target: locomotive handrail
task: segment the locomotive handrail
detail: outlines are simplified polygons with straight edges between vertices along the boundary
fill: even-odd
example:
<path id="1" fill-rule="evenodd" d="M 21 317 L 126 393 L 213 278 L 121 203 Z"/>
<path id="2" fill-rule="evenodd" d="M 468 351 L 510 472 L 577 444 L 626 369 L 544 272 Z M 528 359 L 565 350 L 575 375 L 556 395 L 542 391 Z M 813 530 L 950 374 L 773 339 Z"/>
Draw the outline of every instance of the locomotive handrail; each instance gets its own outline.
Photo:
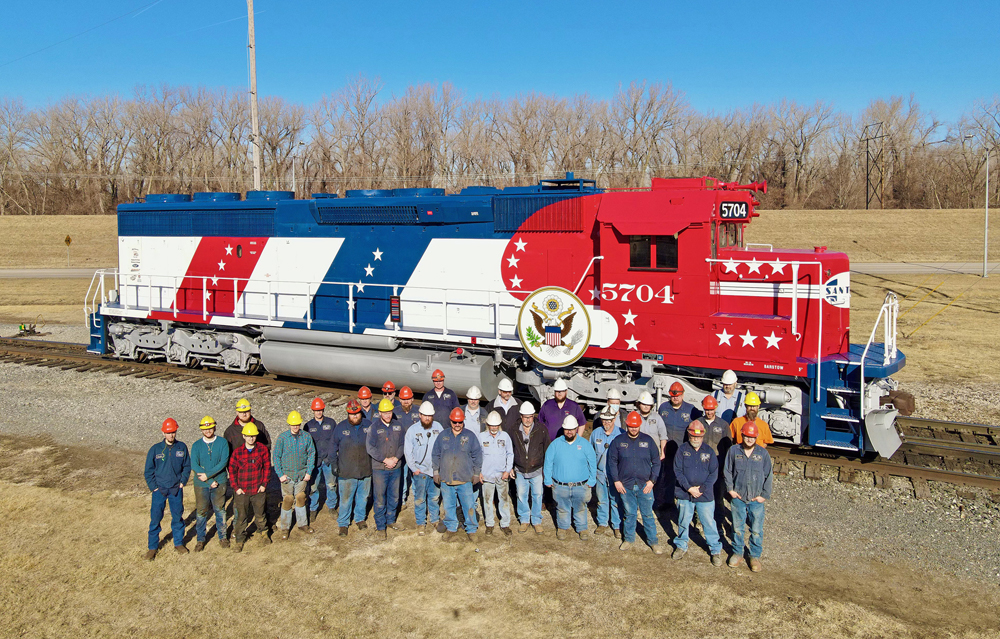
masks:
<path id="1" fill-rule="evenodd" d="M 865 390 L 865 363 L 868 352 L 872 344 L 880 322 L 885 314 L 883 366 L 887 364 L 896 357 L 896 326 L 898 315 L 899 303 L 897 295 L 890 291 L 886 296 L 863 352 L 861 356 L 859 388 L 861 400 L 861 420 L 863 421 L 868 412 Z"/>
<path id="2" fill-rule="evenodd" d="M 573 290 L 573 294 L 576 295 L 579 289 L 586 277 L 590 270 L 591 266 L 598 260 L 603 260 L 605 256 L 601 255 L 592 257 L 581 277 L 577 285 Z"/>

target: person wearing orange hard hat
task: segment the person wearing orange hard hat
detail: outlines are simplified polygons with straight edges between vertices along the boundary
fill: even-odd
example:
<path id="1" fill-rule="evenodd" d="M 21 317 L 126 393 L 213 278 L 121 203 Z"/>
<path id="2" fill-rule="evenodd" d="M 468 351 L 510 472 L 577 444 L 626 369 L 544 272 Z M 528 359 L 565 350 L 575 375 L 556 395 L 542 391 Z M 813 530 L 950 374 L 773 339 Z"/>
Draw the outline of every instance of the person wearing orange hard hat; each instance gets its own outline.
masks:
<path id="1" fill-rule="evenodd" d="M 371 428 L 370 423 L 365 423 L 359 403 L 352 398 L 346 405 L 347 418 L 338 424 L 331 443 L 330 457 L 333 473 L 338 477 L 339 509 L 338 524 L 340 536 L 347 536 L 350 524 L 355 523 L 359 531 L 367 528 L 366 518 L 368 498 L 371 490 L 372 460 L 367 451 L 367 436 Z"/>
<path id="2" fill-rule="evenodd" d="M 304 429 L 313 439 L 316 450 L 316 470 L 311 479 L 309 486 L 309 499 L 310 521 L 315 521 L 320 509 L 320 492 L 321 486 L 325 494 L 325 502 L 331 517 L 335 517 L 338 503 L 337 492 L 337 482 L 330 461 L 330 447 L 337 424 L 332 418 L 325 416 L 325 403 L 322 398 L 317 397 L 312 400 L 311 407 L 314 416 L 304 424 Z"/>
<path id="3" fill-rule="evenodd" d="M 397 411 L 402 407 L 399 399 L 397 396 L 397 390 L 395 385 L 391 380 L 387 380 L 382 386 L 381 391 L 384 399 L 388 399 L 393 403 L 395 411 Z"/>
<path id="4" fill-rule="evenodd" d="M 470 542 L 476 543 L 478 529 L 477 506 L 474 500 L 474 485 L 481 482 L 483 459 L 482 448 L 477 434 L 465 428 L 465 411 L 459 407 L 454 407 L 449 415 L 450 428 L 446 428 L 438 436 L 432 448 L 432 469 L 435 483 L 440 485 L 445 513 L 445 541 L 453 540 L 459 526 L 458 511 L 460 506 L 464 519 L 464 528 Z"/>
<path id="5" fill-rule="evenodd" d="M 715 487 L 719 473 L 719 464 L 717 456 L 704 442 L 706 431 L 703 423 L 696 420 L 687 429 L 688 440 L 680 445 L 673 461 L 673 473 L 676 479 L 674 494 L 678 508 L 678 534 L 674 541 L 673 559 L 679 560 L 686 554 L 689 541 L 689 530 L 696 512 L 702 525 L 704 537 L 707 543 L 713 566 L 722 566 L 722 545 L 715 519 Z"/>
<path id="6" fill-rule="evenodd" d="M 732 442 L 729 424 L 718 416 L 718 400 L 712 395 L 706 395 L 702 401 L 702 408 L 703 414 L 694 422 L 702 425 L 705 430 L 704 442 L 717 456 L 721 465 Z M 720 470 L 715 485 L 715 514 L 718 530 L 724 530 L 726 514 L 725 504 L 726 496 L 724 479 Z"/>
<path id="7" fill-rule="evenodd" d="M 655 555 L 663 554 L 658 542 L 655 517 L 653 513 L 654 487 L 662 466 L 657 443 L 648 435 L 641 432 L 642 416 L 634 410 L 625 417 L 626 432 L 613 439 L 609 450 L 606 469 L 609 483 L 613 485 L 621 501 L 624 512 L 622 519 L 623 527 L 622 534 L 623 540 L 618 549 L 624 551 L 630 550 L 635 542 L 638 518 L 640 513 L 647 543 Z"/>
<path id="8" fill-rule="evenodd" d="M 451 410 L 460 406 L 457 393 L 444 385 L 445 381 L 445 376 L 442 370 L 438 369 L 433 371 L 431 378 L 433 388 L 423 395 L 422 401 L 430 401 L 435 408 L 435 413 L 434 420 L 443 425 L 449 424 Z"/>
<path id="9" fill-rule="evenodd" d="M 755 420 L 742 424 L 740 432 L 740 445 L 733 445 L 727 453 L 724 465 L 724 475 L 726 488 L 731 499 L 731 508 L 733 524 L 733 552 L 728 561 L 730 567 L 737 567 L 744 561 L 744 529 L 749 526 L 750 571 L 759 572 L 762 568 L 761 562 L 765 501 L 771 497 L 773 477 L 772 461 L 767 450 L 757 443 L 761 433 Z M 750 406 L 750 393 L 747 398 L 748 414 Z"/>
<path id="10" fill-rule="evenodd" d="M 402 460 L 404 456 L 405 430 L 394 414 L 394 405 L 387 399 L 381 399 L 377 407 L 377 417 L 372 421 L 366 440 L 366 449 L 371 458 L 374 517 L 376 526 L 376 539 L 387 540 L 387 527 L 397 530 L 405 530 L 404 526 L 397 522 L 400 489 Z"/>
<path id="11" fill-rule="evenodd" d="M 774 440 L 768 424 L 758 416 L 761 405 L 761 400 L 758 394 L 754 392 L 748 392 L 744 400 L 744 404 L 746 408 L 746 414 L 733 420 L 730 425 L 731 438 L 738 444 L 742 443 L 742 430 L 744 425 L 748 423 L 756 424 L 759 434 L 756 438 L 758 446 L 766 448 L 767 445 L 774 443 Z"/>
<path id="12" fill-rule="evenodd" d="M 175 550 L 181 555 L 189 552 L 184 544 L 183 497 L 183 489 L 191 473 L 191 462 L 187 446 L 177 438 L 178 423 L 172 418 L 168 418 L 162 423 L 161 430 L 163 439 L 148 450 L 145 463 L 144 477 L 152 497 L 148 535 L 148 551 L 143 557 L 147 560 L 153 560 L 157 554 L 161 524 L 165 509 L 168 503 L 171 515 L 171 529 Z"/>
<path id="13" fill-rule="evenodd" d="M 366 386 L 362 386 L 358 391 L 357 396 L 357 400 L 362 410 L 363 420 L 366 422 L 378 420 L 378 412 L 372 402 L 372 392 L 370 388 Z"/>

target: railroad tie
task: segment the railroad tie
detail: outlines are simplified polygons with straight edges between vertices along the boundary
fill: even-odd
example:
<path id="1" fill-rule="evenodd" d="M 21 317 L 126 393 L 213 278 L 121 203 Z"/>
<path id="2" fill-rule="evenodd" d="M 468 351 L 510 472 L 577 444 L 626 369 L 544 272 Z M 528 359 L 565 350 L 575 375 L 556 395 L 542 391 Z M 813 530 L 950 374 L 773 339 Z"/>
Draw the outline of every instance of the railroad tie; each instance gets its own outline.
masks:
<path id="1" fill-rule="evenodd" d="M 842 483 L 855 483 L 855 470 L 851 468 L 847 467 L 841 467 L 839 470 L 838 480 Z"/>
<path id="2" fill-rule="evenodd" d="M 888 474 L 875 472 L 875 487 L 886 490 L 890 490 L 892 486 L 892 477 Z"/>
<path id="3" fill-rule="evenodd" d="M 928 483 L 926 479 L 918 477 L 913 477 L 911 480 L 913 486 L 915 498 L 920 499 L 929 499 L 931 496 Z"/>
<path id="4" fill-rule="evenodd" d="M 822 466 L 817 462 L 808 462 L 805 464 L 804 475 L 805 478 L 813 480 L 818 480 L 822 479 Z"/>

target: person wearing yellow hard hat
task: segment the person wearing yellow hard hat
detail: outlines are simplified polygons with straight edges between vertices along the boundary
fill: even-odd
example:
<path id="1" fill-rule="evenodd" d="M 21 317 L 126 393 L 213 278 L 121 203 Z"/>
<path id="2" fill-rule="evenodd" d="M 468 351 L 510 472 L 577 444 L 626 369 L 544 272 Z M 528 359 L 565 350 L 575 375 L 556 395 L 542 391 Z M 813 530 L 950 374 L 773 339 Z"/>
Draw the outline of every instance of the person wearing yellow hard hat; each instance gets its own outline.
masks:
<path id="1" fill-rule="evenodd" d="M 376 530 L 376 538 L 382 540 L 387 539 L 387 527 L 403 531 L 403 526 L 397 522 L 401 475 L 401 461 L 404 455 L 405 432 L 403 426 L 395 416 L 393 403 L 387 399 L 382 399 L 377 406 L 377 416 L 372 420 L 366 441 L 367 451 L 372 460 L 372 484 Z"/>
<path id="2" fill-rule="evenodd" d="M 271 543 L 266 521 L 266 506 L 265 491 L 272 470 L 268 448 L 257 441 L 259 434 L 257 426 L 250 421 L 241 430 L 241 444 L 231 453 L 228 467 L 230 483 L 234 492 L 234 537 L 233 552 L 241 552 L 247 537 L 247 530 L 252 510 L 255 526 L 261 543 L 267 544 Z"/>
<path id="3" fill-rule="evenodd" d="M 214 512 L 219 543 L 224 549 L 230 546 L 226 533 L 225 499 L 228 482 L 226 468 L 229 460 L 230 450 L 227 440 L 216 435 L 216 422 L 211 416 L 204 416 L 200 423 L 202 437 L 191 445 L 191 466 L 195 475 L 194 488 L 196 503 L 196 527 L 197 542 L 194 550 L 201 553 L 206 543 L 206 532 L 208 517 Z"/>
<path id="4" fill-rule="evenodd" d="M 742 431 L 744 424 L 751 423 L 756 425 L 759 434 L 756 439 L 757 445 L 766 448 L 767 445 L 774 443 L 774 439 L 767 423 L 758 416 L 761 405 L 761 400 L 758 394 L 754 392 L 748 392 L 745 397 L 744 402 L 746 409 L 746 415 L 737 417 L 731 422 L 730 427 L 731 435 L 736 444 L 742 444 Z"/>
<path id="5" fill-rule="evenodd" d="M 308 485 L 315 469 L 316 449 L 312 436 L 302 429 L 303 420 L 299 412 L 294 410 L 289 413 L 286 421 L 290 429 L 279 435 L 275 442 L 272 457 L 275 472 L 281 483 L 282 502 L 278 525 L 282 539 L 288 539 L 292 525 L 293 505 L 296 523 L 300 531 L 307 533 L 315 532 L 309 524 L 306 505 Z"/>
<path id="6" fill-rule="evenodd" d="M 245 398 L 240 398 L 235 405 L 236 416 L 233 422 L 225 431 L 224 436 L 228 442 L 231 450 L 235 451 L 239 446 L 243 444 L 242 435 L 242 430 L 246 424 L 251 423 L 255 425 L 259 433 L 257 437 L 257 443 L 263 444 L 270 451 L 272 442 L 271 438 L 263 422 L 253 417 L 251 413 L 251 406 L 249 401 Z"/>

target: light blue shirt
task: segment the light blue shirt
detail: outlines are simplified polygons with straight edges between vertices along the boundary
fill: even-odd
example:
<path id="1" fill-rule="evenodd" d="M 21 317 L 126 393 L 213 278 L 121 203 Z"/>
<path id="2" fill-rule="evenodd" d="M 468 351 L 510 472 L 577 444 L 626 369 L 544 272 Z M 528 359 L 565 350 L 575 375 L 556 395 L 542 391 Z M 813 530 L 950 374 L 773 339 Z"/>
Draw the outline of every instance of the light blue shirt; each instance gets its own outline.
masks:
<path id="1" fill-rule="evenodd" d="M 443 431 L 443 427 L 436 421 L 432 422 L 431 426 L 425 429 L 419 420 L 409 427 L 405 434 L 404 443 L 404 454 L 407 465 L 412 472 L 418 472 L 428 475 L 433 475 L 432 458 L 432 449 L 438 435 Z"/>
<path id="2" fill-rule="evenodd" d="M 595 486 L 597 479 L 597 463 L 595 451 L 589 441 L 577 435 L 571 443 L 566 441 L 565 436 L 561 435 L 550 443 L 546 451 L 543 469 L 544 481 L 545 486 L 553 485 L 554 480 L 564 484 L 569 483 L 585 482 L 590 486 Z"/>
<path id="3" fill-rule="evenodd" d="M 499 483 L 504 472 L 510 472 L 513 466 L 513 453 L 512 440 L 506 432 L 500 429 L 496 436 L 491 435 L 488 429 L 478 435 L 483 452 L 483 466 L 481 472 L 485 481 L 494 484 Z"/>
<path id="4" fill-rule="evenodd" d="M 594 429 L 590 438 L 590 442 L 594 448 L 597 460 L 597 480 L 603 484 L 607 484 L 606 470 L 607 458 L 611 443 L 617 436 L 623 434 L 624 431 L 616 424 L 613 428 L 609 436 L 602 425 Z"/>

